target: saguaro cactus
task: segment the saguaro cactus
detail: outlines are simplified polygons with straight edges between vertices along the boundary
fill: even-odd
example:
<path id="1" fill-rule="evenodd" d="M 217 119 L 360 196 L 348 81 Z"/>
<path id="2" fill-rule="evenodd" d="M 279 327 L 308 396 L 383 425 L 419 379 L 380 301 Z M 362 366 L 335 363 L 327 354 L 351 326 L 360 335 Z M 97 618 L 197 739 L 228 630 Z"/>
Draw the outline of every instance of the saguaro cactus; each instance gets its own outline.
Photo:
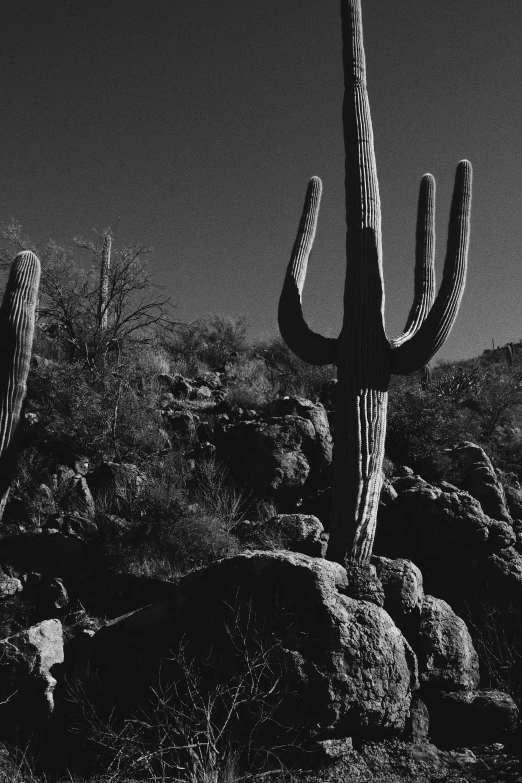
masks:
<path id="1" fill-rule="evenodd" d="M 98 313 L 98 326 L 103 330 L 107 330 L 108 324 L 109 281 L 110 262 L 111 256 L 112 236 L 109 228 L 104 235 L 102 249 L 102 253 L 100 269 L 100 283 Z"/>
<path id="2" fill-rule="evenodd" d="M 338 374 L 332 510 L 328 559 L 365 566 L 370 558 L 375 534 L 377 510 L 382 480 L 388 385 L 392 373 L 407 374 L 424 367 L 441 347 L 455 320 L 465 284 L 471 195 L 471 166 L 467 160 L 458 164 L 450 215 L 447 249 L 442 284 L 434 301 L 434 179 L 426 174 L 421 183 L 418 216 L 414 302 L 403 333 L 392 341 L 387 338 L 384 325 L 384 289 L 382 269 L 381 213 L 370 112 L 367 92 L 360 0 L 341 0 L 345 93 L 343 109 L 347 238 L 347 266 L 344 299 L 344 322 L 338 339 L 326 338 L 311 331 L 303 320 L 301 296 L 316 228 L 321 192 L 321 181 L 315 176 L 309 183 L 301 222 L 287 271 L 279 306 L 279 323 L 282 338 L 300 358 L 312 364 L 337 363 Z"/>
<path id="3" fill-rule="evenodd" d="M 19 420 L 23 401 L 26 394 L 26 384 L 30 363 L 35 324 L 35 317 L 40 276 L 40 262 L 34 253 L 26 251 L 17 255 L 12 265 L 0 311 L 0 519 L 4 509 L 12 473 L 12 458 L 11 449 L 15 430 Z"/>

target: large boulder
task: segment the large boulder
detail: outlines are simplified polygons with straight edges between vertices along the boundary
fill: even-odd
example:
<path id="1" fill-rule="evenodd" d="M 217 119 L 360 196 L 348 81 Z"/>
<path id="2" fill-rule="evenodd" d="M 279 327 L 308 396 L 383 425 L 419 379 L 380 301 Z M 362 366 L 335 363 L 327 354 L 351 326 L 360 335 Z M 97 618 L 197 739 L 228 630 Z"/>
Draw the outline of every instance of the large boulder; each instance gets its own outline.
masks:
<path id="1" fill-rule="evenodd" d="M 48 619 L 0 642 L 0 724 L 5 732 L 18 727 L 26 736 L 39 729 L 52 713 L 54 708 L 55 668 L 64 662 L 62 627 L 58 619 Z"/>
<path id="2" fill-rule="evenodd" d="M 301 398 L 286 398 L 275 402 L 266 412 L 263 420 L 245 421 L 227 427 L 219 444 L 220 452 L 230 459 L 239 476 L 260 495 L 270 495 L 279 499 L 296 498 L 302 495 L 304 486 L 308 492 L 328 482 L 332 457 L 332 442 L 326 412 L 322 406 Z"/>
<path id="3" fill-rule="evenodd" d="M 466 441 L 457 445 L 451 452 L 452 458 L 463 475 L 462 487 L 479 501 L 485 514 L 495 519 L 510 522 L 511 518 L 506 501 L 504 490 L 501 482 L 486 452 L 479 445 Z"/>
<path id="4" fill-rule="evenodd" d="M 498 690 L 476 690 L 472 691 L 442 692 L 430 705 L 430 717 L 431 737 L 438 742 L 459 745 L 476 745 L 482 742 L 504 742 L 512 737 L 517 730 L 519 710 L 511 696 Z"/>
<path id="5" fill-rule="evenodd" d="M 418 657 L 421 686 L 428 692 L 468 690 L 476 689 L 479 683 L 479 660 L 465 622 L 457 616 L 445 601 L 427 595 L 422 605 L 419 626 L 413 645 Z"/>
<path id="6" fill-rule="evenodd" d="M 199 670 L 200 688 L 212 689 L 235 682 L 240 670 L 247 679 L 252 675 L 252 661 L 264 661 L 265 708 L 271 706 L 266 727 L 281 740 L 299 735 L 299 739 L 375 735 L 402 732 L 408 715 L 412 692 L 417 687 L 415 655 L 387 613 L 373 604 L 348 598 L 349 585 L 346 570 L 336 563 L 287 552 L 247 552 L 186 575 L 180 582 L 173 599 L 146 608 L 100 630 L 92 639 L 89 669 L 91 681 L 100 684 L 105 701 L 111 689 L 118 709 L 135 710 L 137 697 L 148 701 L 151 687 L 157 687 L 159 674 L 164 688 L 180 680 L 180 645 L 184 660 L 190 660 Z M 245 660 L 250 661 L 250 674 L 244 670 Z"/>
<path id="7" fill-rule="evenodd" d="M 426 588 L 431 592 L 452 600 L 455 595 L 473 591 L 482 578 L 484 568 L 489 555 L 503 551 L 515 543 L 516 537 L 512 527 L 508 523 L 492 519 L 485 515 L 478 500 L 468 493 L 445 484 L 441 487 L 428 484 L 415 478 L 414 483 L 401 489 L 396 498 L 387 503 L 388 518 L 384 518 L 384 530 L 376 537 L 376 552 L 380 555 L 397 556 L 396 546 L 390 541 L 393 530 L 388 522 L 391 517 L 403 522 L 398 524 L 397 539 L 403 549 L 399 556 L 411 559 L 422 571 Z M 400 487 L 399 482 L 394 482 L 394 488 Z"/>
<path id="8" fill-rule="evenodd" d="M 271 417 L 279 417 L 291 415 L 300 417 L 311 422 L 314 428 L 316 442 L 314 466 L 319 473 L 329 473 L 332 461 L 333 444 L 327 412 L 321 403 L 314 403 L 305 398 L 286 396 L 275 400 L 269 405 L 269 409 Z"/>

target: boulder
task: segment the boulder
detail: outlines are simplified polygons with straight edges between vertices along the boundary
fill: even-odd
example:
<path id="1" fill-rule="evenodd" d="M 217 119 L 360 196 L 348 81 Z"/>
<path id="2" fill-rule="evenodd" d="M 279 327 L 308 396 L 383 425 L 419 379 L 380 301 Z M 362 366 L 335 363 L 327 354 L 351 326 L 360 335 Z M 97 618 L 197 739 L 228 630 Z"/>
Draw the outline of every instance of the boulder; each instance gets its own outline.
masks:
<path id="1" fill-rule="evenodd" d="M 495 519 L 510 522 L 511 518 L 507 507 L 505 493 L 501 482 L 486 452 L 479 446 L 471 442 L 466 441 L 457 445 L 451 452 L 451 457 L 463 475 L 462 487 L 479 501 L 485 514 Z"/>
<path id="2" fill-rule="evenodd" d="M 404 738 L 411 742 L 425 742 L 428 740 L 430 728 L 430 718 L 428 709 L 425 703 L 416 696 L 412 699 L 409 717 L 407 721 Z"/>
<path id="3" fill-rule="evenodd" d="M 316 444 L 314 467 L 319 472 L 329 472 L 331 466 L 333 445 L 327 413 L 322 403 L 313 403 L 307 398 L 286 396 L 273 401 L 268 408 L 272 417 L 278 417 L 291 415 L 298 416 L 311 422 L 315 430 Z"/>
<path id="4" fill-rule="evenodd" d="M 184 660 L 198 667 L 200 689 L 212 689 L 235 682 L 239 671 L 248 680 L 254 661 L 263 661 L 265 698 L 267 742 L 282 741 L 299 736 L 299 740 L 398 733 L 404 729 L 413 690 L 417 687 L 415 655 L 385 610 L 367 602 L 351 599 L 345 594 L 349 586 L 346 570 L 336 563 L 287 552 L 249 552 L 227 559 L 188 574 L 180 581 L 173 599 L 145 608 L 99 630 L 92 639 L 89 666 L 91 681 L 100 684 L 105 702 L 111 689 L 118 709 L 136 710 L 136 698 L 149 699 L 149 688 L 158 685 L 159 671 L 164 688 L 181 679 L 179 647 L 182 643 Z"/>
<path id="5" fill-rule="evenodd" d="M 502 538 L 497 528 L 489 542 L 492 522 L 483 512 L 479 502 L 465 491 L 443 491 L 438 487 L 427 484 L 419 484 L 401 492 L 391 506 L 402 513 L 406 520 L 406 528 L 400 537 L 401 544 L 407 548 L 401 555 L 410 559 L 421 569 L 427 589 L 441 596 L 452 596 L 457 592 L 473 589 L 482 572 L 483 566 L 488 553 L 497 549 Z M 380 544 L 378 554 L 388 555 L 387 551 Z M 502 535 L 509 536 L 506 530 L 502 529 Z"/>
<path id="6" fill-rule="evenodd" d="M 463 620 L 457 616 L 445 601 L 427 595 L 422 605 L 419 625 L 416 637 L 412 642 L 418 658 L 421 687 L 427 692 L 467 690 L 474 690 L 479 685 L 479 660 L 467 627 Z"/>
<path id="7" fill-rule="evenodd" d="M 0 641 L 0 724 L 7 730 L 18 726 L 26 736 L 41 727 L 53 712 L 54 706 L 54 691 L 56 683 L 54 668 L 64 662 L 62 627 L 58 619 L 50 619 L 42 622 L 20 633 Z"/>
<path id="8" fill-rule="evenodd" d="M 423 581 L 421 572 L 411 561 L 401 558 L 394 560 L 382 557 L 375 556 L 371 559 L 384 590 L 384 607 L 398 626 L 402 629 L 406 628 L 419 619 L 424 597 Z"/>
<path id="9" fill-rule="evenodd" d="M 454 745 L 476 745 L 481 743 L 504 742 L 512 737 L 517 730 L 519 711 L 511 696 L 498 690 L 476 690 L 471 691 L 443 692 L 430 703 L 431 731 L 433 739 L 437 742 Z"/>
<path id="10" fill-rule="evenodd" d="M 510 515 L 513 520 L 522 521 L 522 489 L 510 486 L 504 486 L 504 492 L 508 508 Z"/>
<path id="11" fill-rule="evenodd" d="M 315 431 L 311 422 L 295 415 L 264 421 L 244 421 L 229 428 L 226 434 L 229 453 L 235 468 L 242 479 L 260 495 L 284 496 L 285 494 L 298 495 L 307 481 L 311 470 L 311 463 L 315 450 Z"/>
<path id="12" fill-rule="evenodd" d="M 251 548 L 272 550 L 281 549 L 298 552 L 314 557 L 325 557 L 328 540 L 321 523 L 315 516 L 300 514 L 281 514 L 261 522 L 240 521 L 229 531 Z"/>
<path id="13" fill-rule="evenodd" d="M 244 420 L 227 428 L 225 437 L 221 439 L 220 445 L 224 455 L 230 458 L 239 476 L 260 495 L 272 495 L 282 500 L 286 496 L 294 498 L 301 495 L 304 487 L 310 491 L 326 484 L 329 480 L 332 457 L 332 441 L 326 412 L 323 406 L 298 397 L 290 397 L 274 401 L 267 407 L 263 420 Z"/>

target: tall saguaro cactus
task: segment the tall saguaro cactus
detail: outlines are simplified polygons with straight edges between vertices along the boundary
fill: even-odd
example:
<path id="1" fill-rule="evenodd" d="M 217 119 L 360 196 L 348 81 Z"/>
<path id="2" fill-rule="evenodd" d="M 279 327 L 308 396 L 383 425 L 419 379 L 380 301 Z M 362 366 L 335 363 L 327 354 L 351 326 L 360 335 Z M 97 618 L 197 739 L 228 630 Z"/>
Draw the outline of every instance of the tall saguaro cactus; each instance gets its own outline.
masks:
<path id="1" fill-rule="evenodd" d="M 40 275 L 40 262 L 34 253 L 26 251 L 17 255 L 12 265 L 0 311 L 0 519 L 3 513 L 12 474 L 12 443 L 25 395 L 33 342 Z"/>
<path id="2" fill-rule="evenodd" d="M 303 361 L 319 365 L 335 363 L 338 369 L 337 404 L 334 456 L 333 499 L 328 558 L 343 563 L 351 562 L 363 566 L 369 562 L 375 534 L 377 510 L 382 481 L 388 386 L 392 373 L 408 374 L 423 367 L 442 346 L 455 320 L 465 285 L 471 197 L 471 166 L 467 160 L 458 164 L 451 208 L 446 256 L 442 284 L 434 299 L 434 179 L 426 174 L 421 183 L 418 212 L 414 300 L 403 334 L 391 341 L 386 337 L 384 322 L 384 287 L 382 269 L 381 213 L 370 111 L 367 91 L 360 0 L 341 0 L 345 92 L 343 109 L 347 240 L 347 263 L 342 331 L 337 339 L 323 337 L 308 328 L 302 315 L 301 296 L 316 228 L 321 194 L 321 181 L 315 176 L 309 183 L 302 217 L 279 302 L 279 324 L 282 338 Z"/>

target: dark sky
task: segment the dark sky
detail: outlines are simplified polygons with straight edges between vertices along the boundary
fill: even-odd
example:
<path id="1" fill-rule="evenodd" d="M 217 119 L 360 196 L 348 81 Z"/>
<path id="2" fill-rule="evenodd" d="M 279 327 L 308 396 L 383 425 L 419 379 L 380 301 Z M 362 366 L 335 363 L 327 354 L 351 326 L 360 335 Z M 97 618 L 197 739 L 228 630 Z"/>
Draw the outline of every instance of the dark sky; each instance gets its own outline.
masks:
<path id="1" fill-rule="evenodd" d="M 0 223 L 14 216 L 37 242 L 71 243 L 72 236 L 117 223 L 115 242 L 138 240 L 154 247 L 153 272 L 178 305 L 177 316 L 186 321 L 211 313 L 249 316 L 252 336 L 276 332 L 277 303 L 309 176 L 317 174 L 323 179 L 324 193 L 318 233 L 305 288 L 305 309 L 310 326 L 334 337 L 340 328 L 345 264 L 344 237 L 341 38 L 338 0 L 3 0 L 0 55 L 1 159 Z M 455 328 L 438 358 L 469 357 L 492 345 L 522 338 L 520 254 L 522 250 L 522 2 L 514 0 L 363 0 L 365 44 L 382 205 L 387 329 L 391 337 L 401 330 L 411 303 L 416 200 L 421 176 L 429 170 L 437 179 L 437 269 L 443 264 L 451 187 L 457 162 L 466 156 L 475 167 L 468 283 Z"/>

